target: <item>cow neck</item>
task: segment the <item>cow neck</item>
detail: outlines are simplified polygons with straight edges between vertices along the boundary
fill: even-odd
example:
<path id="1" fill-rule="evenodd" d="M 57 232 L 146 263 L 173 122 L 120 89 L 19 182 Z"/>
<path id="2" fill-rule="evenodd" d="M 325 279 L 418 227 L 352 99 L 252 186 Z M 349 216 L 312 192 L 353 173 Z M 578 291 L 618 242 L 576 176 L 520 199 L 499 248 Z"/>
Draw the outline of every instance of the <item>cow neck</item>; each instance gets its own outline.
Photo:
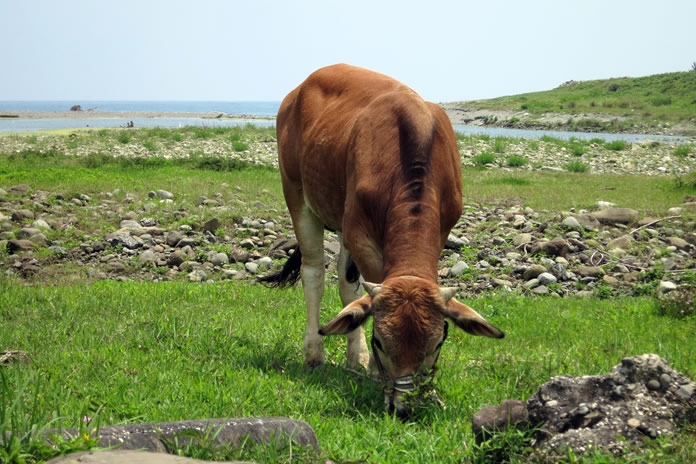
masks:
<path id="1" fill-rule="evenodd" d="M 406 202 L 391 208 L 388 214 L 384 240 L 383 257 L 384 274 L 385 280 L 391 277 L 414 276 L 437 282 L 438 264 L 440 253 L 440 221 L 439 214 L 435 208 L 427 206 L 424 202 Z"/>

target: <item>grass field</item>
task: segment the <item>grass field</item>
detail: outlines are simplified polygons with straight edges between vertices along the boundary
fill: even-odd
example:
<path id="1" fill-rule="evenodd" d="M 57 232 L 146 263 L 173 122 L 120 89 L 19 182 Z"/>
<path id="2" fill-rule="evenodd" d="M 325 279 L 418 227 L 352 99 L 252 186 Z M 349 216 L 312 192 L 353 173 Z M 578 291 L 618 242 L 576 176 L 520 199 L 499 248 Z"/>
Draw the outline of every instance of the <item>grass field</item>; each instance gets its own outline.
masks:
<path id="1" fill-rule="evenodd" d="M 9 431 L 22 440 L 0 444 L 0 462 L 35 462 L 94 444 L 86 437 L 48 449 L 31 434 L 45 427 L 85 426 L 85 416 L 102 425 L 217 417 L 286 416 L 307 421 L 317 433 L 322 451 L 301 450 L 283 443 L 240 450 L 212 448 L 205 443 L 180 453 L 214 459 L 243 459 L 261 462 L 490 462 L 499 454 L 514 462 L 526 461 L 526 436 L 509 435 L 476 447 L 470 426 L 471 415 L 481 407 L 509 399 L 527 399 L 550 375 L 589 375 L 605 373 L 623 357 L 656 352 L 685 375 L 696 378 L 696 318 L 674 319 L 658 315 L 654 298 L 588 299 L 529 298 L 494 293 L 466 302 L 507 333 L 504 340 L 475 338 L 453 330 L 443 349 L 437 381 L 439 396 L 449 406 L 444 410 L 432 408 L 420 412 L 418 420 L 403 423 L 385 413 L 380 387 L 369 379 L 344 370 L 345 342 L 342 338 L 327 338 L 327 365 L 312 373 L 304 369 L 301 355 L 305 316 L 301 288 L 279 291 L 237 281 L 213 284 L 130 282 L 71 283 L 32 287 L 0 275 L 0 351 L 22 350 L 30 359 L 0 368 L 0 436 Z M 0 187 L 29 182 L 33 189 L 64 193 L 66 197 L 116 191 L 145 198 L 151 189 L 167 189 L 176 195 L 170 209 L 195 211 L 199 196 L 223 196 L 229 217 L 250 214 L 272 218 L 285 214 L 277 169 L 203 154 L 174 159 L 160 157 L 120 158 L 99 152 L 67 157 L 62 150 L 40 149 L 0 155 Z M 555 211 L 588 207 L 601 199 L 650 214 L 663 214 L 694 189 L 666 176 L 606 175 L 563 172 L 463 169 L 466 205 L 521 198 L 524 206 Z M 179 142 L 219 137 L 229 141 L 252 145 L 268 134 L 217 131 L 209 133 L 174 131 L 135 133 L 125 144 L 117 139 L 118 131 L 82 133 L 79 137 L 101 137 L 114 146 L 148 142 L 163 153 Z M 654 441 L 640 455 L 624 458 L 624 462 L 695 462 L 696 437 L 693 428 L 673 438 Z M 322 321 L 327 321 L 341 309 L 336 287 L 329 283 L 323 304 Z M 104 233 L 115 224 L 95 222 L 88 209 L 69 210 L 94 233 Z M 611 456 L 568 456 L 567 462 L 617 462 Z"/>
<path id="2" fill-rule="evenodd" d="M 5 347 L 25 351 L 31 360 L 2 370 L 11 391 L 3 391 L 2 409 L 21 383 L 29 383 L 19 406 L 9 406 L 9 414 L 24 414 L 23 405 L 37 401 L 35 417 L 54 426 L 75 426 L 82 418 L 99 416 L 100 424 L 163 421 L 199 418 L 259 416 L 286 416 L 307 421 L 315 429 L 322 447 L 320 455 L 310 452 L 294 456 L 300 463 L 326 459 L 335 462 L 484 462 L 484 450 L 474 447 L 469 418 L 480 407 L 512 398 L 525 399 L 553 374 L 589 375 L 604 373 L 626 356 L 648 352 L 662 355 L 676 369 L 693 378 L 696 374 L 695 320 L 676 320 L 658 316 L 652 299 L 624 299 L 620 301 L 536 299 L 496 295 L 468 302 L 508 334 L 502 341 L 471 337 L 455 330 L 443 349 L 437 382 L 440 396 L 449 407 L 422 411 L 418 420 L 404 424 L 385 413 L 378 385 L 343 369 L 345 343 L 342 337 L 327 339 L 327 366 L 309 374 L 301 362 L 301 335 L 304 329 L 303 298 L 299 289 L 272 291 L 259 286 L 235 283 L 207 285 L 103 282 L 89 287 L 81 285 L 31 289 L 0 279 L 0 339 Z M 656 443 L 642 462 L 649 462 L 659 454 L 683 463 L 694 457 L 695 436 L 684 433 L 669 446 Z M 323 322 L 340 310 L 336 287 L 329 287 L 323 306 Z M 236 457 L 269 462 L 262 455 L 237 452 Z M 522 460 L 523 447 L 508 451 Z"/>

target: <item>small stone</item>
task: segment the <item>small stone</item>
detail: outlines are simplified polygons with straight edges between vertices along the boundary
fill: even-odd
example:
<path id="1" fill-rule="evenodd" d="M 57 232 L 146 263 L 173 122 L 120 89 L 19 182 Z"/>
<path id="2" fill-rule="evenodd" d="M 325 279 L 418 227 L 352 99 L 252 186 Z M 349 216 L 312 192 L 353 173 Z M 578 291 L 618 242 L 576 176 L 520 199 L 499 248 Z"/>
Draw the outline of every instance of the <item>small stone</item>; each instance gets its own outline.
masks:
<path id="1" fill-rule="evenodd" d="M 260 269 L 269 269 L 272 265 L 272 259 L 269 257 L 263 257 L 259 259 L 258 258 L 257 263 Z"/>
<path id="2" fill-rule="evenodd" d="M 249 250 L 255 248 L 255 245 L 252 239 L 247 238 L 243 240 L 238 244 L 243 248 Z"/>
<path id="3" fill-rule="evenodd" d="M 32 228 L 39 229 L 51 229 L 50 225 L 43 219 L 38 219 L 32 223 Z"/>
<path id="4" fill-rule="evenodd" d="M 33 242 L 29 240 L 8 240 L 6 247 L 10 253 L 32 250 L 34 246 Z"/>
<path id="5" fill-rule="evenodd" d="M 170 200 L 174 198 L 174 194 L 165 190 L 159 189 L 155 191 L 156 196 L 162 199 L 166 199 Z"/>
<path id="6" fill-rule="evenodd" d="M 618 248 L 625 250 L 629 249 L 632 245 L 633 239 L 630 235 L 624 235 L 609 241 L 606 247 L 607 249 Z"/>
<path id="7" fill-rule="evenodd" d="M 546 285 L 551 283 L 555 283 L 557 282 L 557 278 L 552 274 L 548 272 L 543 272 L 536 277 L 541 285 Z"/>
<path id="8" fill-rule="evenodd" d="M 450 233 L 447 238 L 445 247 L 449 249 L 460 249 L 468 244 L 468 240 L 465 238 L 460 238 L 451 233 Z"/>
<path id="9" fill-rule="evenodd" d="M 513 244 L 517 247 L 530 243 L 532 241 L 533 237 L 531 233 L 520 233 L 513 238 Z"/>
<path id="10" fill-rule="evenodd" d="M 533 264 L 527 268 L 524 272 L 523 277 L 526 280 L 530 280 L 536 278 L 541 274 L 547 271 L 546 267 L 538 264 Z"/>
<path id="11" fill-rule="evenodd" d="M 138 261 L 138 263 L 142 265 L 155 264 L 157 260 L 156 254 L 151 250 L 146 250 L 139 256 Z"/>
<path id="12" fill-rule="evenodd" d="M 540 285 L 532 290 L 533 293 L 537 295 L 547 295 L 551 292 L 550 291 L 545 285 Z"/>
<path id="13" fill-rule="evenodd" d="M 677 388 L 676 394 L 681 400 L 686 401 L 690 399 L 693 396 L 694 392 L 694 383 L 690 383 L 690 384 L 680 386 L 678 390 Z"/>
<path id="14" fill-rule="evenodd" d="M 12 213 L 11 220 L 14 222 L 20 222 L 20 223 L 26 220 L 34 219 L 35 217 L 33 211 L 26 209 L 21 209 L 16 211 Z"/>
<path id="15" fill-rule="evenodd" d="M 685 240 L 681 238 L 677 237 L 669 237 L 668 240 L 670 244 L 680 250 L 688 250 L 692 245 L 690 244 Z"/>
<path id="16" fill-rule="evenodd" d="M 125 271 L 126 267 L 125 266 L 122 262 L 118 261 L 112 261 L 108 263 L 106 267 L 108 271 L 118 273 Z"/>
<path id="17" fill-rule="evenodd" d="M 674 283 L 670 281 L 661 281 L 659 284 L 658 291 L 661 293 L 666 293 L 677 289 L 677 285 Z"/>
<path id="18" fill-rule="evenodd" d="M 627 425 L 631 426 L 629 427 L 637 428 L 641 425 L 641 421 L 639 419 L 635 418 L 631 418 L 627 420 Z"/>
<path id="19" fill-rule="evenodd" d="M 212 218 L 204 223 L 203 228 L 203 230 L 213 233 L 221 227 L 221 224 L 218 218 Z"/>
<path id="20" fill-rule="evenodd" d="M 591 266 L 578 266 L 576 271 L 580 276 L 585 277 L 599 278 L 607 273 L 601 267 Z"/>
<path id="21" fill-rule="evenodd" d="M 28 239 L 35 235 L 40 233 L 41 232 L 37 229 L 31 228 L 23 228 L 17 233 L 17 237 L 20 239 Z"/>
<path id="22" fill-rule="evenodd" d="M 259 271 L 259 265 L 256 263 L 252 262 L 249 262 L 245 263 L 245 268 L 249 273 L 253 274 L 257 274 Z"/>
<path id="23" fill-rule="evenodd" d="M 449 275 L 453 277 L 459 276 L 463 274 L 469 267 L 467 263 L 463 261 L 458 261 L 458 262 L 454 264 L 450 270 Z"/>
<path id="24" fill-rule="evenodd" d="M 183 237 L 181 233 L 177 231 L 173 230 L 167 234 L 165 241 L 170 247 L 175 247 L 178 243 Z"/>
<path id="25" fill-rule="evenodd" d="M 217 266 L 221 267 L 227 265 L 229 262 L 229 258 L 226 253 L 220 252 L 221 253 L 216 253 L 211 259 L 211 263 Z"/>
<path id="26" fill-rule="evenodd" d="M 646 387 L 650 390 L 651 390 L 655 391 L 660 390 L 661 386 L 659 381 L 656 379 L 651 379 L 646 383 Z"/>
<path id="27" fill-rule="evenodd" d="M 582 226 L 575 217 L 571 216 L 569 216 L 562 221 L 562 225 L 566 228 L 572 230 L 581 230 Z"/>
<path id="28" fill-rule="evenodd" d="M 29 185 L 25 184 L 21 184 L 10 187 L 7 192 L 16 195 L 23 195 L 27 193 L 31 188 Z"/>
<path id="29" fill-rule="evenodd" d="M 184 261 L 184 255 L 182 250 L 175 250 L 174 252 L 170 254 L 167 260 L 168 267 L 169 266 L 177 266 L 181 265 Z"/>

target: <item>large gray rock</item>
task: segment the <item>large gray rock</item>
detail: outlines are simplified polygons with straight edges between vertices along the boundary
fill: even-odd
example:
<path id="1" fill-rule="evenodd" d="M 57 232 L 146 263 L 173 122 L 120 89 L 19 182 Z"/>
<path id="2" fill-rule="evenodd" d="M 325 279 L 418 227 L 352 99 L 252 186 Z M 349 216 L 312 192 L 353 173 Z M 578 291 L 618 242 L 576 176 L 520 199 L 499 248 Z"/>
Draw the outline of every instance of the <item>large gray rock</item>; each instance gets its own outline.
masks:
<path id="1" fill-rule="evenodd" d="M 592 216 L 596 218 L 601 224 L 628 224 L 633 222 L 638 218 L 639 214 L 637 211 L 629 208 L 609 208 L 611 209 L 602 210 L 592 213 Z"/>
<path id="2" fill-rule="evenodd" d="M 175 438 L 181 447 L 197 439 L 191 431 L 204 435 L 208 430 L 212 445 L 228 445 L 239 446 L 246 440 L 251 440 L 257 443 L 268 443 L 272 441 L 284 441 L 291 440 L 300 445 L 319 448 L 318 440 L 313 430 L 306 422 L 280 417 L 260 418 L 206 419 L 172 422 L 122 425 L 101 427 L 97 433 L 99 447 L 116 447 L 120 450 L 145 450 L 166 453 L 168 449 L 165 442 L 172 442 Z M 72 429 L 50 429 L 43 432 L 45 437 L 56 434 L 70 440 L 80 434 L 80 430 Z"/>
<path id="3" fill-rule="evenodd" d="M 210 461 L 206 461 L 168 454 L 144 451 L 128 450 L 109 450 L 105 451 L 97 451 L 81 452 L 55 458 L 47 462 L 47 464 L 122 464 L 126 463 L 131 464 L 197 464 L 210 463 Z M 240 461 L 224 461 L 228 463 L 243 463 Z"/>
<path id="4" fill-rule="evenodd" d="M 530 425 L 541 426 L 532 446 L 543 454 L 564 454 L 569 447 L 579 454 L 596 446 L 606 452 L 619 453 L 629 447 L 642 446 L 646 439 L 653 439 L 661 435 L 674 433 L 683 424 L 696 422 L 696 383 L 670 367 L 664 359 L 654 354 L 645 354 L 624 359 L 608 373 L 600 376 L 573 377 L 567 374 L 555 377 L 541 387 L 527 402 Z"/>

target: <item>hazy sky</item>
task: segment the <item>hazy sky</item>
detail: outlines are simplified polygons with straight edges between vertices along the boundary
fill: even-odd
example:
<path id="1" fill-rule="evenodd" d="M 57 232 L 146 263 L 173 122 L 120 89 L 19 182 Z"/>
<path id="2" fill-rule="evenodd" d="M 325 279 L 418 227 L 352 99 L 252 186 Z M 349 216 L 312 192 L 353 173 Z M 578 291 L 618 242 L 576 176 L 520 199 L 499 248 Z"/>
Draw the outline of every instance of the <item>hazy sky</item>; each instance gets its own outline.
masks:
<path id="1" fill-rule="evenodd" d="M 107 1 L 89 0 L 0 0 L 0 100 L 266 100 L 279 101 L 315 69 L 341 61 L 377 70 L 401 80 L 429 100 L 437 102 L 486 98 L 554 88 L 565 81 L 644 75 L 687 70 L 696 59 L 696 0 L 575 0 L 443 1 L 315 0 L 167 1 L 129 0 Z"/>

